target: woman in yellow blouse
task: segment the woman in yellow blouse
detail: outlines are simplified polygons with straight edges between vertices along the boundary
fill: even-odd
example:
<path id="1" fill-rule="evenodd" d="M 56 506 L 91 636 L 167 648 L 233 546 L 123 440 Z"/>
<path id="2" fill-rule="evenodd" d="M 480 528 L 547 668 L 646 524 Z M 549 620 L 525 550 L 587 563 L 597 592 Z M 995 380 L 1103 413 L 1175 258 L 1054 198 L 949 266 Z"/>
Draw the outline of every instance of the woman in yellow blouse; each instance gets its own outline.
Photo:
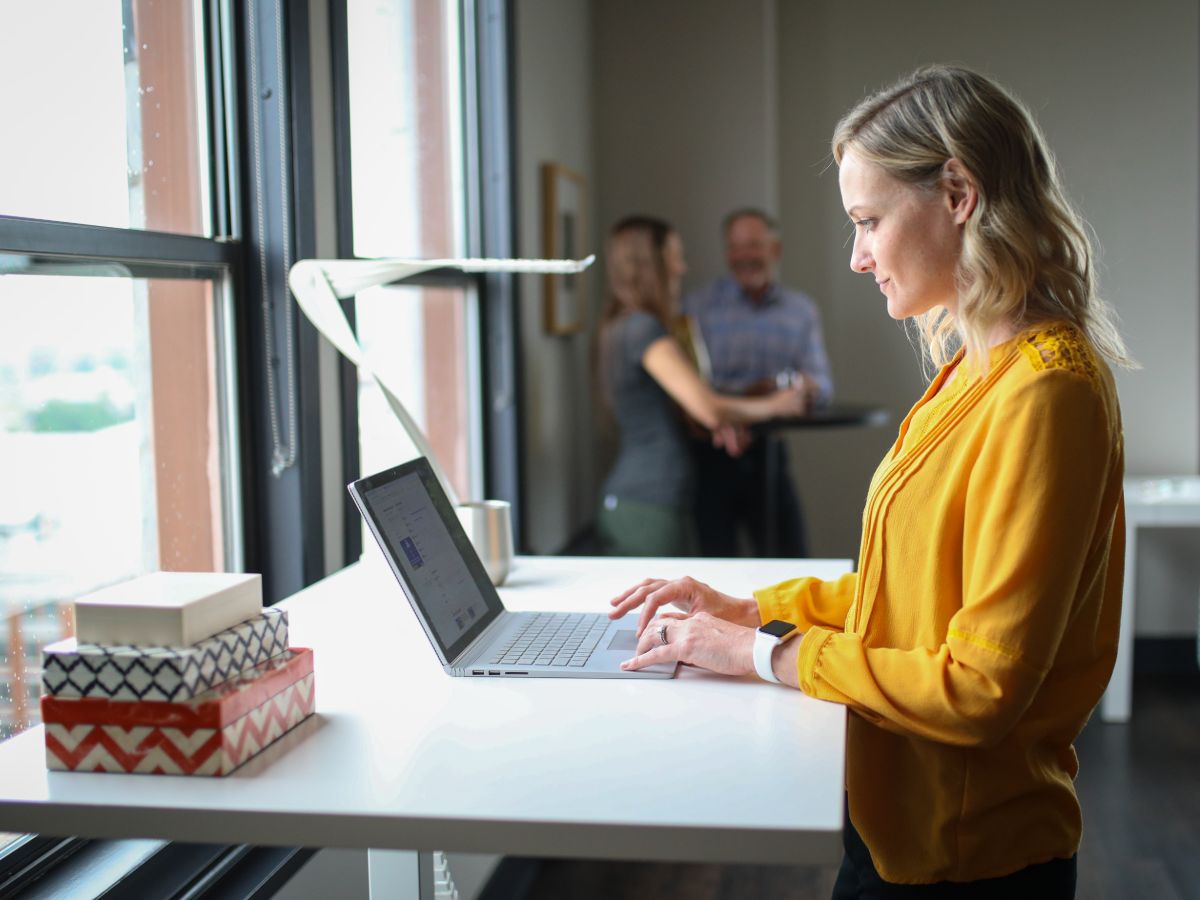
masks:
<path id="1" fill-rule="evenodd" d="M 929 360 L 941 369 L 901 425 L 897 440 L 873 476 L 864 511 L 858 572 L 832 582 L 798 578 L 736 599 L 692 580 L 648 580 L 613 599 L 613 618 L 640 606 L 638 652 L 629 669 L 675 659 L 733 675 L 754 673 L 848 707 L 846 851 L 834 897 L 1073 897 L 1082 813 L 1072 784 L 1078 765 L 1072 744 L 1102 695 L 1116 659 L 1123 553 L 1123 445 L 1119 406 L 1109 364 L 1131 365 L 1109 309 L 1094 293 L 1090 249 L 1083 225 L 1064 196 L 1052 158 L 1027 110 L 1000 87 L 970 70 L 932 66 L 861 102 L 839 122 L 832 141 L 843 201 L 855 230 L 851 268 L 873 276 L 894 319 L 916 319 Z"/>

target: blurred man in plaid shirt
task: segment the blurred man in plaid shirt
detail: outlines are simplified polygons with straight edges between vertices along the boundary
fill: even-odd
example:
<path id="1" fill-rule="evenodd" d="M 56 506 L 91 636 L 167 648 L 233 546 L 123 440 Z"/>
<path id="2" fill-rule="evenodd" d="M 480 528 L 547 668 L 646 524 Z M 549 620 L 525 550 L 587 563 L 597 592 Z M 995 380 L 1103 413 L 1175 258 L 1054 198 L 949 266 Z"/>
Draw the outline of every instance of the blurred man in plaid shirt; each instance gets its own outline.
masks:
<path id="1" fill-rule="evenodd" d="M 806 294 L 778 284 L 777 273 L 782 247 L 777 222 L 762 210 L 747 208 L 731 212 L 722 223 L 729 273 L 685 297 L 684 311 L 697 326 L 707 353 L 713 387 L 722 392 L 753 394 L 802 381 L 814 406 L 826 405 L 832 397 L 832 382 L 817 306 Z M 738 529 L 745 526 L 753 555 L 795 557 L 808 555 L 800 501 L 787 469 L 786 449 L 780 440 L 755 439 L 745 432 L 722 434 L 719 448 L 710 441 L 694 441 L 697 466 L 696 514 L 701 553 L 705 556 L 727 557 L 739 555 Z M 770 462 L 776 466 L 774 553 L 767 553 L 767 475 Z"/>

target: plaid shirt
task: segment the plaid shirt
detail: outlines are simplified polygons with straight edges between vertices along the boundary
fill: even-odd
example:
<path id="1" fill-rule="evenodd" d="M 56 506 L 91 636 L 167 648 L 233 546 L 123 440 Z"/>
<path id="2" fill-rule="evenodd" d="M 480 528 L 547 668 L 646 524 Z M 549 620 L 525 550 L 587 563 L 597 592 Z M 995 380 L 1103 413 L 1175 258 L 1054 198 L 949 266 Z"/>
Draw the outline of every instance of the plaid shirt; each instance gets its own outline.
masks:
<path id="1" fill-rule="evenodd" d="M 698 324 L 711 361 L 713 386 L 722 392 L 743 393 L 757 382 L 773 381 L 778 374 L 790 370 L 800 371 L 814 380 L 818 387 L 817 405 L 826 405 L 832 399 L 832 378 L 823 340 L 819 312 L 813 300 L 801 292 L 784 288 L 775 282 L 771 285 L 761 303 L 751 299 L 730 276 L 724 276 L 687 295 L 684 300 L 684 312 L 694 318 Z"/>

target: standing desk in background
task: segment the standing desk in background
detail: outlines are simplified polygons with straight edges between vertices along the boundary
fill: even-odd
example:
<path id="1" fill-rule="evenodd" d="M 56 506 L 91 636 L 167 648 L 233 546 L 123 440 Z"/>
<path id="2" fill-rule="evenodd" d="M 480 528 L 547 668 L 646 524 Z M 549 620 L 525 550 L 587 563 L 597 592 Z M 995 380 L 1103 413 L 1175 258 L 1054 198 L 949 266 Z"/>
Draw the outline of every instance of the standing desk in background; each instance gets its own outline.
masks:
<path id="1" fill-rule="evenodd" d="M 1200 476 L 1182 476 L 1166 478 L 1127 478 L 1124 483 L 1126 528 L 1125 566 L 1120 635 L 1114 671 L 1101 705 L 1101 717 L 1104 722 L 1126 723 L 1131 717 L 1133 665 L 1139 530 L 1144 527 L 1181 527 L 1200 528 Z"/>
<path id="2" fill-rule="evenodd" d="M 755 426 L 753 430 L 764 442 L 780 441 L 779 435 L 786 431 L 844 427 L 881 427 L 890 421 L 890 413 L 883 407 L 854 404 L 836 404 L 812 410 L 803 416 L 772 419 Z M 765 500 L 764 553 L 771 556 L 778 552 L 777 518 L 778 488 L 782 474 L 779 470 L 781 457 L 786 460 L 785 455 L 768 446 L 766 450 Z M 803 507 L 802 488 L 797 486 L 798 499 Z"/>

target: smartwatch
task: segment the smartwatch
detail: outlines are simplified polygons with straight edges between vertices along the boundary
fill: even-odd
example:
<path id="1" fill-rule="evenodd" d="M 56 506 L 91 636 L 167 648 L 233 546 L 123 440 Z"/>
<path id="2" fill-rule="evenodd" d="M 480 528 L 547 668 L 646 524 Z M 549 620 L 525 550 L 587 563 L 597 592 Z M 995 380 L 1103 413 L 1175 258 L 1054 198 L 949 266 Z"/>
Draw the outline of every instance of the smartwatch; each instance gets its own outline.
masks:
<path id="1" fill-rule="evenodd" d="M 753 659 L 755 670 L 760 678 L 771 683 L 780 683 L 773 671 L 772 661 L 774 648 L 796 635 L 798 627 L 792 623 L 776 619 L 768 622 L 757 629 L 753 651 Z"/>

